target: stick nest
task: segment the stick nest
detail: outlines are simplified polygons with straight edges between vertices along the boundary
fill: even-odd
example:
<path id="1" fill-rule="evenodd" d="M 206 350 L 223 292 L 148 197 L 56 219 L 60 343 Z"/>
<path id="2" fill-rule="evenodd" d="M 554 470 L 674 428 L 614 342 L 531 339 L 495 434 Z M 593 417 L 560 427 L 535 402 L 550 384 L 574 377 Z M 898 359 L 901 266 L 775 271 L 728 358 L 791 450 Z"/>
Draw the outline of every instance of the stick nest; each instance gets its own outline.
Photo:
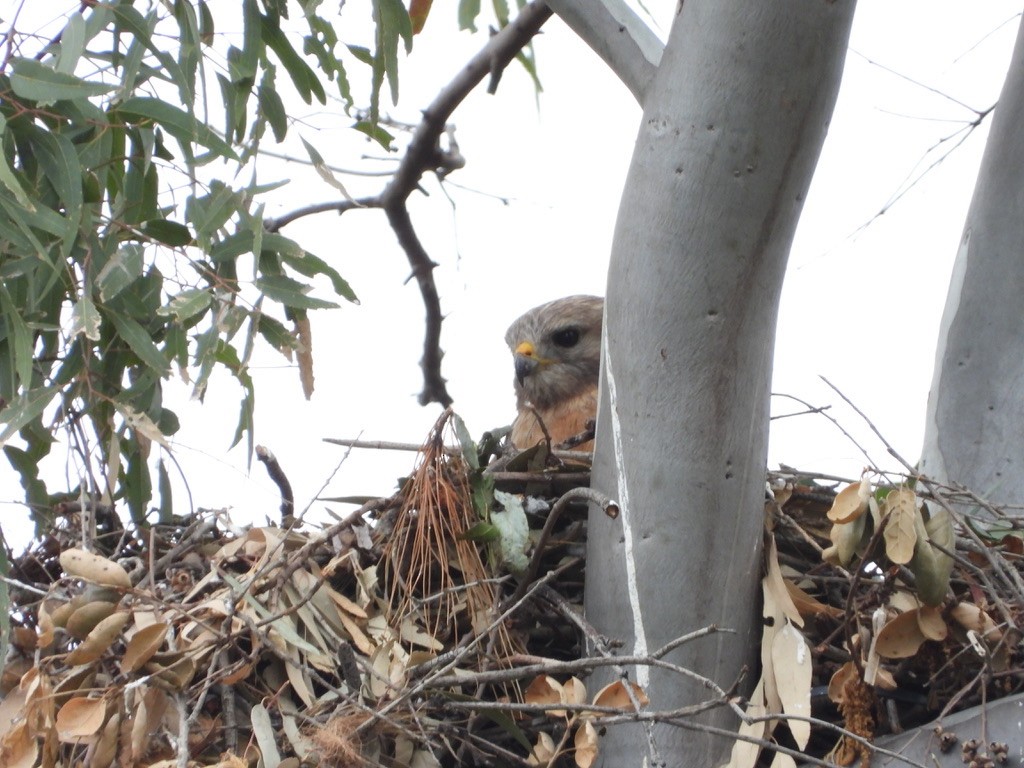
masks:
<path id="1" fill-rule="evenodd" d="M 342 521 L 319 531 L 262 527 L 235 532 L 218 513 L 206 511 L 174 523 L 127 530 L 110 510 L 67 505 L 55 510 L 61 522 L 10 564 L 10 645 L 0 681 L 0 766 L 25 766 L 335 766 L 588 766 L 595 760 L 604 728 L 633 719 L 670 722 L 686 713 L 659 714 L 641 689 L 622 680 L 590 694 L 581 679 L 598 666 L 614 664 L 607 642 L 582 619 L 587 501 L 603 503 L 585 488 L 586 464 L 553 458 L 544 447 L 499 464 L 468 438 L 457 419 L 446 412 L 429 436 L 398 495 L 369 501 Z M 988 522 L 966 526 L 953 516 L 954 537 L 943 544 L 933 530 L 909 546 L 885 532 L 897 523 L 866 508 L 856 538 L 836 520 L 836 488 L 788 473 L 768 477 L 765 586 L 766 606 L 801 635 L 813 659 L 811 677 L 797 692 L 815 721 L 804 739 L 798 727 L 747 724 L 747 733 L 844 766 L 871 755 L 865 740 L 1021 690 L 1022 537 L 1015 520 L 991 510 Z M 763 665 L 736 686 L 721 680 L 693 710 L 730 706 L 739 715 L 759 673 L 762 693 L 774 685 L 780 717 L 795 694 L 785 688 L 786 670 Z M 949 575 L 939 600 L 922 601 L 918 591 L 937 592 L 913 557 L 917 545 L 948 556 Z M 911 491 L 922 530 L 946 499 Z M 866 493 L 872 500 L 897 490 L 872 484 Z M 694 627 L 691 642 L 715 629 Z M 83 529 L 97 531 L 83 548 Z"/>

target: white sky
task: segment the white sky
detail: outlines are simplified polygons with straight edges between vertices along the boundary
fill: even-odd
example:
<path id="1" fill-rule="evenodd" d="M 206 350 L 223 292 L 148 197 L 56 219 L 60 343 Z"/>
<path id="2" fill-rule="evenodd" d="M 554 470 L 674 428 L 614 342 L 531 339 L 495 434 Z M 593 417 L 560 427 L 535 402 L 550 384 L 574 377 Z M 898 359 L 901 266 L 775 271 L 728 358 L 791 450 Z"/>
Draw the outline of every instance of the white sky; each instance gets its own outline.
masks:
<path id="1" fill-rule="evenodd" d="M 840 99 L 791 254 L 779 325 L 773 389 L 824 406 L 885 466 L 895 466 L 866 428 L 817 377 L 825 375 L 864 410 L 898 451 L 914 462 L 920 446 L 936 336 L 951 267 L 987 132 L 987 123 L 883 216 L 871 221 L 937 142 L 975 115 L 929 87 L 980 110 L 996 101 L 1015 36 L 1021 2 L 863 1 L 858 10 Z M 570 293 L 603 293 L 614 219 L 641 112 L 624 87 L 559 20 L 553 19 L 535 43 L 544 90 L 537 105 L 529 78 L 514 64 L 505 74 L 496 97 L 477 90 L 452 117 L 467 167 L 450 177 L 454 209 L 431 178 L 426 182 L 430 197 L 414 196 L 410 205 L 415 225 L 438 269 L 434 271 L 447 319 L 443 328 L 444 370 L 457 409 L 474 435 L 509 422 L 513 413 L 511 361 L 502 337 L 512 319 L 536 304 Z M 282 231 L 337 267 L 361 297 L 362 305 L 313 314 L 316 394 L 304 402 L 295 369 L 269 351 L 256 357 L 256 442 L 273 450 L 291 480 L 300 510 L 316 496 L 344 455 L 344 449 L 321 442 L 324 436 L 420 442 L 441 409 L 418 406 L 424 313 L 416 283 L 403 284 L 410 270 L 381 212 L 369 210 L 306 218 Z M 171 382 L 167 401 L 182 419 L 174 450 L 198 506 L 231 508 L 238 522 L 278 519 L 278 493 L 257 462 L 248 473 L 243 449 L 227 451 L 237 415 L 240 391 L 227 376 L 213 381 L 203 406 L 187 402 L 188 387 Z M 483 42 L 480 37 L 455 32 L 454 8 L 436 3 L 427 28 L 401 72 L 401 105 L 392 115 L 413 123 L 421 110 Z M 865 462 L 857 449 L 820 415 L 774 422 L 769 461 L 827 473 L 855 475 Z M 354 450 L 321 495 L 385 495 L 412 466 L 413 455 Z M 352 137 L 344 114 L 298 105 L 296 129 L 333 165 L 359 169 L 361 153 L 383 154 Z M 267 163 L 260 180 L 294 179 L 267 209 L 270 217 L 339 195 L 300 164 Z M 77 472 L 57 450 L 48 466 L 51 491 Z M 19 500 L 22 491 L 8 466 L 0 467 L 0 500 Z M 351 194 L 378 192 L 383 180 L 343 177 Z M 647 0 L 665 36 L 674 2 Z M 363 2 L 348 1 L 341 23 L 362 24 Z M 314 503 L 313 518 L 322 519 L 325 506 L 342 513 L 343 505 Z M 792 402 L 777 401 L 774 412 L 799 410 Z M 178 482 L 177 512 L 188 511 Z M 222 123 L 218 104 L 213 104 L 213 124 Z"/>

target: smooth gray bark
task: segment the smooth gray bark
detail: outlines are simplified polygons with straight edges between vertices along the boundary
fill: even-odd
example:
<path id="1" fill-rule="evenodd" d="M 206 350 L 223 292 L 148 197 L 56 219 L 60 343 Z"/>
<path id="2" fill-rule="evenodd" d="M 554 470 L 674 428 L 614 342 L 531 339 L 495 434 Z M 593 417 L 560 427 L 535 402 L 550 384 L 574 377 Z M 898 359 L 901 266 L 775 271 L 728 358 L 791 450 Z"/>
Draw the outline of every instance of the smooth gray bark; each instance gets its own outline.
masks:
<path id="1" fill-rule="evenodd" d="M 644 654 L 689 631 L 712 623 L 737 630 L 685 645 L 667 657 L 729 688 L 756 652 L 769 392 L 776 315 L 789 248 L 837 94 L 854 8 L 854 0 L 751 3 L 740 0 L 685 0 L 650 88 L 617 222 L 607 292 L 602 388 L 592 486 L 618 500 L 622 513 L 615 521 L 598 512 L 590 516 L 585 613 L 601 633 L 626 643 L 623 651 Z M 654 764 L 707 768 L 726 755 L 731 741 L 660 724 L 611 728 L 601 742 L 601 764 L 610 768 Z M 661 669 L 630 669 L 650 696 L 652 710 L 668 710 L 714 697 L 697 683 Z M 738 720 L 721 708 L 707 718 L 716 725 L 735 729 Z M 747 694 L 757 675 L 752 671 L 744 681 Z"/>
<path id="2" fill-rule="evenodd" d="M 1024 504 L 1024 297 L 1024 129 L 1024 25 L 1019 32 L 1008 73 L 991 128 L 955 264 L 942 321 L 928 409 L 921 469 L 939 481 L 961 483 L 996 503 Z"/>
<path id="3" fill-rule="evenodd" d="M 663 51 L 663 43 L 622 0 L 547 0 L 548 5 L 580 38 L 584 40 L 624 83 L 638 101 L 642 105 Z"/>

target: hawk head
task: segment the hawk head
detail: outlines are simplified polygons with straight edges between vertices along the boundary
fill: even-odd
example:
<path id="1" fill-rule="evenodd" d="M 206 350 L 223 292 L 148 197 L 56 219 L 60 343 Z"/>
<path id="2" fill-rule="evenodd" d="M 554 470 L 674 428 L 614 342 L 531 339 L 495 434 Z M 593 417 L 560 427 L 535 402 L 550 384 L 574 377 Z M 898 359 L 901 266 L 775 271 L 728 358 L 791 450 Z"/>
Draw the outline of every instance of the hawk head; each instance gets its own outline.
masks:
<path id="1" fill-rule="evenodd" d="M 541 410 L 546 410 L 591 388 L 596 389 L 599 374 L 603 303 L 600 297 L 577 295 L 556 300 L 532 309 L 513 322 L 506 333 L 505 339 L 514 356 L 517 404 L 521 410 L 527 404 Z"/>

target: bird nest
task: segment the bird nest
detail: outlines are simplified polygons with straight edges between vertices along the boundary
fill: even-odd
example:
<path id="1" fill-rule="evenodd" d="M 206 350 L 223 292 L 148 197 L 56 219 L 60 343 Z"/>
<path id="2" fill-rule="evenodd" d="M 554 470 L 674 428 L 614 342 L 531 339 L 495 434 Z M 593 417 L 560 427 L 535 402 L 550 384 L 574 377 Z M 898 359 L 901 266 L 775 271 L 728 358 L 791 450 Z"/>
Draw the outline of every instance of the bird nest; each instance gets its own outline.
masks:
<path id="1" fill-rule="evenodd" d="M 534 449 L 509 462 L 491 462 L 493 441 L 472 442 L 456 417 L 447 412 L 432 430 L 399 494 L 370 501 L 322 531 L 266 527 L 235 531 L 220 513 L 206 511 L 175 524 L 127 530 L 109 509 L 66 505 L 56 511 L 63 521 L 10 564 L 10 647 L 0 682 L 0 764 L 7 766 L 344 766 L 590 766 L 599 752 L 602 730 L 620 721 L 657 718 L 656 703 L 623 677 L 599 691 L 585 689 L 588 672 L 616 663 L 605 640 L 582 617 L 587 503 L 615 515 L 615 505 L 584 488 L 587 464 Z M 1020 689 L 1021 532 L 994 513 L 988 524 L 964 526 L 947 515 L 945 497 L 863 479 L 843 491 L 788 473 L 769 476 L 764 585 L 766 625 L 760 664 L 735 691 L 714 685 L 709 705 L 735 709 L 741 737 L 732 764 L 754 766 L 765 743 L 828 764 L 851 765 L 868 758 L 878 737 Z M 788 667 L 800 654 L 772 653 L 790 647 L 806 649 L 811 665 Z M 82 549 L 83 529 L 97 532 Z M 691 639 L 716 630 L 696 627 Z"/>

